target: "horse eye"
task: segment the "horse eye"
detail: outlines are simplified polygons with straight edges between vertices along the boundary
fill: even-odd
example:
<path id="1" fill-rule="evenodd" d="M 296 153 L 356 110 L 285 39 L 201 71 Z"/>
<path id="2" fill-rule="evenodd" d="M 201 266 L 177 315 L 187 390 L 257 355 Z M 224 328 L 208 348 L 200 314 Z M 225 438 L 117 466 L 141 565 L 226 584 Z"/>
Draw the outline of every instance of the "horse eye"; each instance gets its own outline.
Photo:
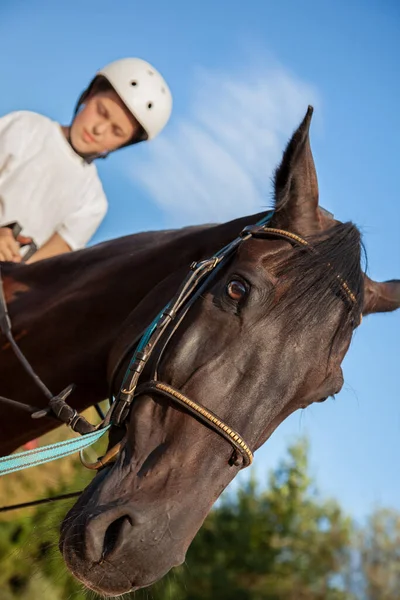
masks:
<path id="1" fill-rule="evenodd" d="M 233 300 L 237 302 L 243 299 L 247 293 L 247 289 L 244 283 L 240 281 L 236 280 L 232 280 L 227 284 L 226 291 L 229 297 Z"/>

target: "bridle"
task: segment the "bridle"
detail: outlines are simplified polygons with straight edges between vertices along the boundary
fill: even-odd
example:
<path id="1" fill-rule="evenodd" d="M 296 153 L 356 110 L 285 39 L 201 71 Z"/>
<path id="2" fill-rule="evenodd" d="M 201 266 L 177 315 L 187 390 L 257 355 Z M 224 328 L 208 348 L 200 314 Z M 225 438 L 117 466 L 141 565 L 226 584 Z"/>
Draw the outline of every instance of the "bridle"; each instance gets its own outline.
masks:
<path id="1" fill-rule="evenodd" d="M 232 454 L 228 464 L 245 468 L 253 462 L 253 452 L 241 436 L 210 410 L 186 396 L 180 391 L 168 384 L 158 380 L 158 366 L 165 349 L 190 309 L 242 243 L 250 238 L 278 238 L 303 247 L 312 253 L 317 251 L 302 237 L 290 232 L 267 226 L 273 215 L 271 210 L 259 223 L 245 227 L 238 237 L 210 258 L 192 264 L 189 272 L 173 298 L 157 316 L 146 330 L 137 344 L 115 399 L 111 393 L 110 408 L 99 426 L 94 426 L 67 404 L 66 399 L 73 389 L 71 385 L 57 396 L 53 396 L 34 372 L 13 339 L 8 315 L 0 317 L 0 328 L 9 340 L 20 361 L 49 399 L 48 407 L 42 410 L 10 399 L 0 397 L 0 401 L 27 410 L 33 418 L 51 416 L 68 425 L 75 431 L 84 435 L 105 428 L 123 428 L 126 424 L 134 400 L 145 394 L 160 396 L 181 407 L 204 425 L 210 428 L 232 445 Z M 104 456 L 93 463 L 89 463 L 81 453 L 82 463 L 89 469 L 98 470 L 115 461 L 124 443 L 124 439 L 110 448 Z M 335 274 L 339 285 L 351 306 L 357 305 L 357 299 L 347 283 L 339 274 Z M 146 366 L 158 348 L 158 356 L 152 371 L 152 378 L 140 384 L 140 379 Z M 124 353 L 114 371 L 112 383 L 131 349 Z"/>
<path id="2" fill-rule="evenodd" d="M 162 310 L 143 335 L 132 357 L 118 393 L 105 421 L 117 426 L 123 426 L 127 419 L 132 404 L 136 398 L 145 394 L 159 395 L 184 408 L 193 416 L 227 440 L 233 448 L 233 453 L 228 464 L 245 467 L 253 462 L 253 454 L 249 446 L 238 433 L 207 408 L 189 398 L 169 384 L 158 381 L 158 366 L 168 344 L 191 307 L 209 286 L 219 271 L 234 253 L 242 242 L 250 238 L 280 238 L 302 246 L 315 253 L 314 248 L 302 237 L 284 230 L 268 227 L 266 223 L 245 227 L 237 238 L 210 258 L 191 265 L 190 271 L 173 298 L 166 307 Z M 101 460 L 91 464 L 81 457 L 84 465 L 92 469 L 97 469 L 102 467 L 115 457 L 123 442 L 114 446 Z M 158 356 L 153 372 L 153 378 L 139 385 L 139 382 L 145 367 L 157 348 Z M 340 276 L 336 275 L 339 284 L 352 305 L 357 304 L 357 300 L 347 283 Z M 126 356 L 126 352 L 114 371 L 114 376 Z M 164 334 L 168 335 L 160 347 Z"/>

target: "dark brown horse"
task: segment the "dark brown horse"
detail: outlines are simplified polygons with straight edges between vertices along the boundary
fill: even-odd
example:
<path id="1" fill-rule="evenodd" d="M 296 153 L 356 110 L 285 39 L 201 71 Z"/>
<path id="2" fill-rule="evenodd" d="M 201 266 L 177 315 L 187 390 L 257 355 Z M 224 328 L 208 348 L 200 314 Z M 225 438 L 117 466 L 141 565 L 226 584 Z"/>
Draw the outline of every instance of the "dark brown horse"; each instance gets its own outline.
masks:
<path id="1" fill-rule="evenodd" d="M 339 392 L 343 383 L 341 364 L 362 315 L 400 308 L 400 281 L 377 284 L 362 274 L 360 234 L 354 225 L 331 220 L 318 207 L 318 184 L 309 143 L 309 129 L 311 108 L 290 141 L 275 175 L 275 214 L 270 226 L 290 233 L 284 238 L 254 237 L 245 240 L 212 279 L 172 335 L 161 358 L 155 350 L 159 379 L 212 411 L 242 435 L 252 450 L 259 448 L 283 420 L 294 411 Z M 72 382 L 78 386 L 69 403 L 81 410 L 105 398 L 115 366 L 119 385 L 129 359 L 120 360 L 135 339 L 172 297 L 185 276 L 192 261 L 207 258 L 234 239 L 245 226 L 256 223 L 263 215 L 254 215 L 220 225 L 134 235 L 29 266 L 3 266 L 6 294 L 16 336 L 24 353 L 52 391 L 58 392 Z M 116 595 L 151 584 L 184 559 L 188 547 L 216 499 L 241 468 L 231 460 L 232 449 L 225 439 L 167 398 L 148 392 L 135 399 L 129 414 L 123 447 L 116 462 L 100 471 L 76 503 L 62 525 L 61 550 L 72 573 L 88 587 L 105 594 Z M 55 426 L 52 420 L 33 421 L 20 412 L 0 407 L 1 454 L 5 454 Z M 46 404 L 5 344 L 1 355 L 1 395 L 40 406 Z M 306 238 L 310 245 L 307 249 L 291 243 L 290 232 Z"/>

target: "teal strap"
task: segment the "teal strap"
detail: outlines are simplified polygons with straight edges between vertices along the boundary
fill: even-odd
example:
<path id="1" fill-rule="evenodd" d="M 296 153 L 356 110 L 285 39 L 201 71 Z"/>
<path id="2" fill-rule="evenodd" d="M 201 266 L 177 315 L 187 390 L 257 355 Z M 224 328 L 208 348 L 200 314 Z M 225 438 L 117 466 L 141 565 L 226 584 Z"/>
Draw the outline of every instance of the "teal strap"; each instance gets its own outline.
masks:
<path id="1" fill-rule="evenodd" d="M 0 476 L 11 473 L 31 467 L 44 464 L 59 458 L 62 458 L 77 452 L 93 444 L 107 432 L 111 425 L 105 427 L 80 437 L 52 444 L 32 450 L 18 453 L 0 458 Z"/>

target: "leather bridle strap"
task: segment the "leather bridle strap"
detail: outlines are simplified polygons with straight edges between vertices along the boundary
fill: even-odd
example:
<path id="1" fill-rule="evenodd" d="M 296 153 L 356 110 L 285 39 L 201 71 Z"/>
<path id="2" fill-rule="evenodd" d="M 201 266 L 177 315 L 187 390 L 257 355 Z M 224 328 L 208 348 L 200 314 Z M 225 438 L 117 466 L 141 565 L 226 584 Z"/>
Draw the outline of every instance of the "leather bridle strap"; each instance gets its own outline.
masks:
<path id="1" fill-rule="evenodd" d="M 115 402 L 108 416 L 109 420 L 115 425 L 121 425 L 126 418 L 130 406 L 133 400 L 138 382 L 144 368 L 162 336 L 170 324 L 176 317 L 182 308 L 190 304 L 190 299 L 195 290 L 198 290 L 199 283 L 205 279 L 205 283 L 209 282 L 209 277 L 222 262 L 226 255 L 223 255 L 192 264 L 190 272 L 174 297 L 153 322 L 149 327 L 139 344 L 132 358 Z"/>
<path id="2" fill-rule="evenodd" d="M 83 435 L 95 431 L 96 427 L 89 422 L 66 402 L 67 399 L 74 389 L 75 385 L 71 384 L 57 395 L 53 395 L 49 389 L 34 370 L 20 349 L 13 336 L 11 325 L 4 293 L 2 279 L 0 269 L 0 332 L 5 336 L 18 360 L 24 369 L 48 401 L 48 405 L 43 409 L 28 405 L 19 401 L 0 396 L 0 403 L 5 404 L 11 407 L 17 408 L 29 413 L 33 419 L 37 419 L 45 417 L 53 418 L 68 425 L 75 431 Z"/>
<path id="3" fill-rule="evenodd" d="M 7 512 L 20 509 L 33 507 L 42 505 L 57 501 L 63 500 L 67 500 L 73 498 L 79 497 L 82 493 L 82 491 L 77 491 L 54 496 L 45 498 L 18 504 L 4 506 L 0 508 L 0 513 Z"/>
<path id="4" fill-rule="evenodd" d="M 249 447 L 239 434 L 221 420 L 213 412 L 202 405 L 192 400 L 171 386 L 161 382 L 155 381 L 149 381 L 138 387 L 135 393 L 135 398 L 141 395 L 155 393 L 163 396 L 167 398 L 172 402 L 181 406 L 204 424 L 208 426 L 225 439 L 233 446 L 234 453 L 231 459 L 231 464 L 238 466 L 242 463 L 236 453 L 239 453 L 243 459 L 243 467 L 249 466 L 253 460 L 253 454 Z"/>
<path id="5" fill-rule="evenodd" d="M 276 228 L 264 226 L 251 225 L 244 228 L 243 232 L 248 232 L 255 238 L 259 237 L 263 238 L 268 237 L 276 237 L 290 241 L 304 247 L 310 252 L 317 252 L 313 246 L 306 240 L 297 234 Z M 356 305 L 357 301 L 356 297 L 345 280 L 338 274 L 335 275 L 349 300 L 352 304 Z M 327 267 L 333 270 L 332 264 L 327 263 Z"/>

